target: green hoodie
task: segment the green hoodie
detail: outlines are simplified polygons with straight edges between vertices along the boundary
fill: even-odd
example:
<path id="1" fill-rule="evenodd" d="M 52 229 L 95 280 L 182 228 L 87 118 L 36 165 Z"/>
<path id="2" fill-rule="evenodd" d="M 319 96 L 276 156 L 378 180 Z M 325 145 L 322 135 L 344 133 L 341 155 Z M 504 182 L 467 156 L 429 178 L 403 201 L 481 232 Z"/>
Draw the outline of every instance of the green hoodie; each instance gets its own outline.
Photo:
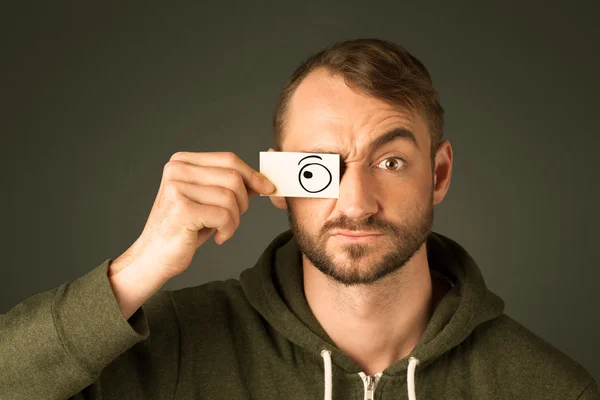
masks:
<path id="1" fill-rule="evenodd" d="M 600 399 L 595 382 L 583 367 L 503 313 L 504 301 L 487 289 L 477 265 L 461 246 L 443 235 L 432 233 L 426 243 L 430 269 L 443 275 L 454 285 L 439 302 L 421 339 L 409 356 L 396 362 L 375 376 L 365 376 L 353 361 L 337 349 L 312 313 L 303 294 L 301 253 L 290 231 L 278 236 L 265 251 L 255 266 L 242 272 L 239 280 L 214 281 L 198 286 L 172 291 L 160 290 L 127 321 L 121 314 L 107 276 L 110 259 L 75 281 L 28 298 L 0 317 L 0 399 L 120 399 L 334 399 L 338 400 L 387 399 Z"/>

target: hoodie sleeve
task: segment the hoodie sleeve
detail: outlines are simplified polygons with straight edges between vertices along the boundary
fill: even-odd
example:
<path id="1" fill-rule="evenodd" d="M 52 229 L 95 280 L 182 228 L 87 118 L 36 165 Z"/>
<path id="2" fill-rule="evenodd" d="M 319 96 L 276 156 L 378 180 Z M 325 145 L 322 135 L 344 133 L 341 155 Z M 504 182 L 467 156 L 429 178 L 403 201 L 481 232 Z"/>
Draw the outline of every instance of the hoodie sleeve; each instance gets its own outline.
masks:
<path id="1" fill-rule="evenodd" d="M 596 384 L 594 379 L 592 379 L 577 399 L 578 400 L 600 400 L 600 392 L 599 392 Z"/>
<path id="2" fill-rule="evenodd" d="M 145 313 L 141 307 L 128 321 L 123 317 L 106 273 L 112 259 L 108 259 L 99 266 L 80 278 L 51 290 L 31 296 L 0 316 L 0 399 L 66 399 L 72 396 L 87 398 L 78 393 L 95 382 L 104 368 L 133 345 L 149 337 L 149 328 Z"/>

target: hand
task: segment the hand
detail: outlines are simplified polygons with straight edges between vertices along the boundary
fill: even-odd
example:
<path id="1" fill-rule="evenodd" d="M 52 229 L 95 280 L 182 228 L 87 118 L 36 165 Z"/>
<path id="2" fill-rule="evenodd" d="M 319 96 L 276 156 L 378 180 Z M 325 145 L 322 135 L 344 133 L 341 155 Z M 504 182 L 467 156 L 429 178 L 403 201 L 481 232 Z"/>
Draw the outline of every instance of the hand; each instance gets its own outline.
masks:
<path id="1" fill-rule="evenodd" d="M 232 237 L 240 222 L 240 217 L 249 208 L 249 198 L 259 193 L 265 195 L 272 193 L 276 188 L 264 176 L 249 166 L 233 153 L 216 153 L 178 152 L 173 155 L 165 166 L 159 190 L 148 219 L 141 235 L 136 241 L 120 258 L 128 262 L 119 264 L 118 259 L 113 262 L 114 268 L 110 274 L 118 272 L 120 266 L 132 263 L 149 266 L 152 272 L 161 274 L 166 280 L 183 272 L 189 266 L 197 248 L 207 241 L 211 234 L 216 231 L 213 240 L 219 245 Z"/>

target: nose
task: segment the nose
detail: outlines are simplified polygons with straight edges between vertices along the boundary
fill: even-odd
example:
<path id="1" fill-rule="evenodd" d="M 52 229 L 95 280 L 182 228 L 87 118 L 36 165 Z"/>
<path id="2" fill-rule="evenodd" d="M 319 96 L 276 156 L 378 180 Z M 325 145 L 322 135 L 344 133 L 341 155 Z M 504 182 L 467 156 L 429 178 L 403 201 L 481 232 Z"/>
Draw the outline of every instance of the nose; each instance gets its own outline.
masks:
<path id="1" fill-rule="evenodd" d="M 335 209 L 337 214 L 342 214 L 352 219 L 357 220 L 365 219 L 372 215 L 377 213 L 378 209 L 376 183 L 369 168 L 361 165 L 346 166 L 345 171 L 340 181 L 339 194 Z"/>

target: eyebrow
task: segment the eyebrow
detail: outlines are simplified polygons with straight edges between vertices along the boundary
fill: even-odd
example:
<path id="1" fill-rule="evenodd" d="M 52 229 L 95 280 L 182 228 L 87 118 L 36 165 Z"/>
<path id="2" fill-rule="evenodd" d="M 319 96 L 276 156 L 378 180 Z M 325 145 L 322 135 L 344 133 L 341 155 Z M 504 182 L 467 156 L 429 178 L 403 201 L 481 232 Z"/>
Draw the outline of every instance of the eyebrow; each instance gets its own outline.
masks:
<path id="1" fill-rule="evenodd" d="M 380 136 L 368 144 L 369 151 L 373 151 L 378 148 L 399 138 L 403 139 L 408 140 L 413 143 L 416 148 L 419 148 L 415 135 L 409 130 L 404 128 L 395 128 Z"/>
<path id="2" fill-rule="evenodd" d="M 412 142 L 417 149 L 419 148 L 415 135 L 409 130 L 405 128 L 395 128 L 374 139 L 366 145 L 370 153 L 371 152 L 384 145 L 398 139 L 403 139 Z M 339 152 L 332 151 L 319 148 L 312 148 L 308 150 L 304 150 L 304 152 L 311 153 L 334 154 L 339 154 Z"/>
<path id="3" fill-rule="evenodd" d="M 311 156 L 307 156 L 301 159 L 298 163 L 299 166 L 301 162 L 306 159 L 311 158 L 317 158 L 321 160 L 322 160 L 322 157 L 315 155 L 309 155 Z"/>

